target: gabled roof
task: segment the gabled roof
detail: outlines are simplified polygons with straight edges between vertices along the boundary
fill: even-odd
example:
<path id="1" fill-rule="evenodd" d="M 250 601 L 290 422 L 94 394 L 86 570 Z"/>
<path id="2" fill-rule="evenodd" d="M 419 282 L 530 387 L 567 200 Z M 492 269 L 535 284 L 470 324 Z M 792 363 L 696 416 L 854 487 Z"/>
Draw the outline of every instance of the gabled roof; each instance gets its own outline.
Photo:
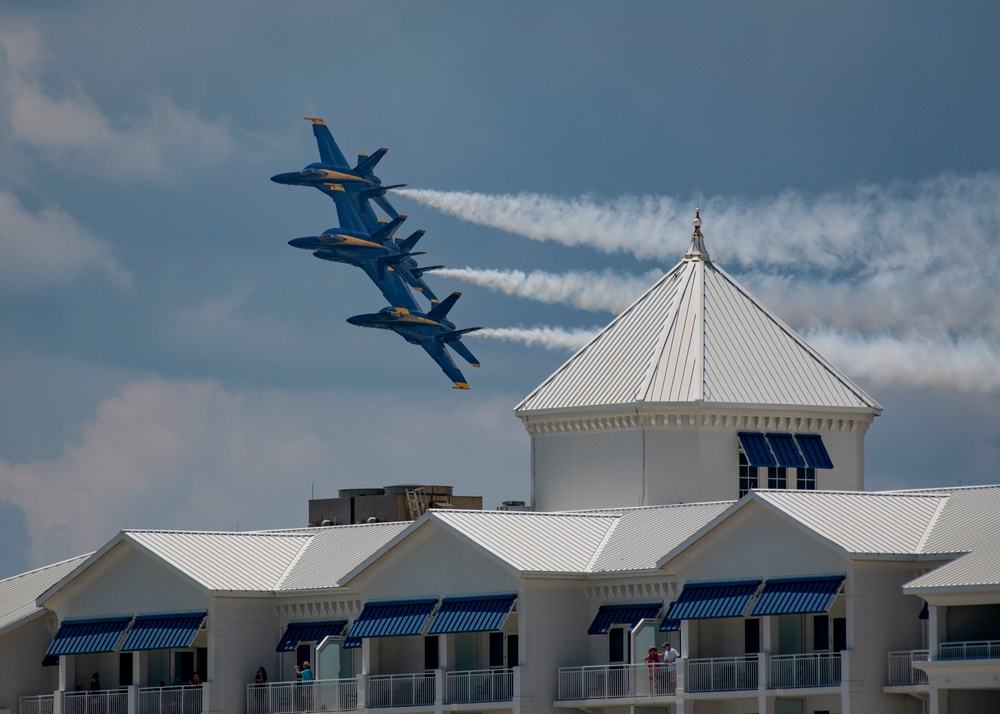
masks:
<path id="1" fill-rule="evenodd" d="M 659 559 L 732 505 L 731 501 L 628 508 L 618 510 L 619 522 L 590 567 L 590 572 L 604 572 L 630 570 L 655 569 Z"/>
<path id="2" fill-rule="evenodd" d="M 44 589 L 45 600 L 121 543 L 127 542 L 175 570 L 195 585 L 211 593 L 266 595 L 298 590 L 339 587 L 342 577 L 408 525 L 403 522 L 251 532 L 214 532 L 143 530 L 123 531 L 96 552 L 77 561 Z"/>
<path id="3" fill-rule="evenodd" d="M 947 495 L 936 495 L 866 492 L 810 491 L 767 490 L 752 492 L 753 498 L 774 507 L 852 555 L 916 555 L 924 553 L 924 543 L 947 500 Z"/>
<path id="4" fill-rule="evenodd" d="M 238 592 L 272 592 L 294 561 L 310 540 L 310 536 L 296 534 L 193 532 L 161 531 L 125 531 L 124 536 L 190 578 L 209 591 Z"/>
<path id="5" fill-rule="evenodd" d="M 43 592 L 88 558 L 90 554 L 86 554 L 11 577 L 0 581 L 0 635 L 5 633 L 44 613 L 45 609 L 36 605 L 36 599 Z"/>
<path id="6" fill-rule="evenodd" d="M 440 510 L 430 512 L 427 517 L 465 536 L 482 548 L 520 572 L 572 573 L 584 573 L 619 520 L 619 515 L 608 513 L 591 513 L 587 514 Z"/>
<path id="7" fill-rule="evenodd" d="M 541 411 L 660 404 L 704 403 L 708 404 L 827 408 L 880 414 L 882 408 L 711 260 L 704 246 L 698 217 L 690 250 L 677 265 L 514 408 L 520 416 Z"/>
<path id="8" fill-rule="evenodd" d="M 407 527 L 411 522 L 380 523 L 303 529 L 298 532 L 310 535 L 310 541 L 277 585 L 276 590 L 284 592 L 340 586 L 345 575 Z"/>

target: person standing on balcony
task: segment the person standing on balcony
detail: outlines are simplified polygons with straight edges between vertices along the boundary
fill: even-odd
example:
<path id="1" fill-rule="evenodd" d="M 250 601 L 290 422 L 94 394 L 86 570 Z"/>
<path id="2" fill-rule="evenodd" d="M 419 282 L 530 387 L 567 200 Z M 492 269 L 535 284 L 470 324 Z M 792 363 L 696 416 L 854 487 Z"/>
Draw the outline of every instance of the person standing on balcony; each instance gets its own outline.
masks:
<path id="1" fill-rule="evenodd" d="M 652 695 L 659 688 L 658 684 L 660 675 L 660 667 L 661 655 L 655 646 L 651 646 L 648 650 L 643 659 L 647 664 L 647 671 L 649 679 L 649 690 Z"/>
<path id="2" fill-rule="evenodd" d="M 672 648 L 671 644 L 668 642 L 663 642 L 663 660 L 669 673 L 670 680 L 672 684 L 676 684 L 676 662 L 680 655 L 678 651 Z"/>

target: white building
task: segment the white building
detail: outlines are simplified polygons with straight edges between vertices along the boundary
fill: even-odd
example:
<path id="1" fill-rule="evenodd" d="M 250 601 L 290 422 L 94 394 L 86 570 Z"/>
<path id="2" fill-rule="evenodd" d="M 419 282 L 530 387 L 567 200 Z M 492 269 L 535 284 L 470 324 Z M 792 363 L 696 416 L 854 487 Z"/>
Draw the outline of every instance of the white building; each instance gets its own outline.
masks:
<path id="1" fill-rule="evenodd" d="M 297 711 L 418 712 L 549 712 L 569 709 L 611 714 L 881 713 L 1000 711 L 1000 486 L 882 493 L 864 492 L 864 433 L 881 408 L 710 260 L 697 222 L 690 250 L 676 267 L 516 408 L 531 437 L 533 512 L 432 510 L 415 521 L 246 533 L 124 531 L 92 554 L 0 582 L 0 707 L 29 714 L 56 712 L 276 714 Z M 675 664 L 646 664 L 642 653 L 668 639 L 681 656 Z M 309 660 L 314 681 L 296 682 L 295 665 Z M 80 694 L 93 673 L 101 674 L 101 692 Z M 250 679 L 262 665 L 269 682 L 255 687 Z M 189 685 L 197 671 L 205 684 Z"/>

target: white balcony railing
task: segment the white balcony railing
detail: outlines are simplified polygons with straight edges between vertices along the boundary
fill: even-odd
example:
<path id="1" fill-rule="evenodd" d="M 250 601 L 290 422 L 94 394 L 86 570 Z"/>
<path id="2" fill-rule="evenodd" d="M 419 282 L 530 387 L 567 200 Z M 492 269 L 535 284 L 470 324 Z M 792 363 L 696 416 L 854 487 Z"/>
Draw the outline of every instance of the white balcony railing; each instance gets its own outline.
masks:
<path id="1" fill-rule="evenodd" d="M 621 664 L 560 668 L 558 675 L 558 700 L 611 699 L 668 696 L 674 696 L 676 688 L 676 672 L 675 665 L 658 664 L 652 665 L 644 664 Z"/>
<path id="2" fill-rule="evenodd" d="M 888 656 L 888 686 L 903 686 L 924 685 L 928 684 L 927 674 L 921 670 L 914 668 L 913 662 L 925 662 L 929 660 L 929 650 L 915 650 L 913 651 L 902 651 L 890 652 Z"/>
<path id="3" fill-rule="evenodd" d="M 435 700 L 435 676 L 433 672 L 425 673 L 386 675 L 369 675 L 368 682 L 366 704 L 368 708 L 391 707 L 424 706 L 433 704 Z"/>
<path id="4" fill-rule="evenodd" d="M 162 687 L 144 687 L 138 689 L 138 714 L 198 714 L 202 711 L 203 691 L 202 686 L 166 686 Z"/>
<path id="5" fill-rule="evenodd" d="M 513 670 L 493 669 L 491 670 L 446 672 L 446 695 L 445 702 L 450 703 L 470 703 L 511 701 L 513 696 Z"/>
<path id="6" fill-rule="evenodd" d="M 771 655 L 769 667 L 769 688 L 774 689 L 839 686 L 841 682 L 841 655 L 837 653 L 813 653 L 809 654 L 785 655 Z"/>
<path id="7" fill-rule="evenodd" d="M 969 641 L 967 642 L 949 642 L 941 643 L 939 647 L 939 660 L 989 659 L 1000 658 L 1000 641 Z"/>
<path id="8" fill-rule="evenodd" d="M 19 708 L 19 714 L 53 714 L 54 708 L 54 697 L 51 693 L 46 695 L 26 696 L 20 697 Z"/>
<path id="9" fill-rule="evenodd" d="M 247 685 L 247 714 L 292 714 L 298 712 L 336 712 L 353 711 L 357 709 L 357 679 L 324 679 L 306 683 L 295 681 Z"/>
<path id="10" fill-rule="evenodd" d="M 753 655 L 749 657 L 738 657 L 688 660 L 686 672 L 686 690 L 692 692 L 732 691 L 758 689 L 758 657 Z"/>
<path id="11" fill-rule="evenodd" d="M 93 692 L 80 691 L 76 692 L 63 692 L 63 714 L 128 714 L 128 690 L 101 690 Z"/>

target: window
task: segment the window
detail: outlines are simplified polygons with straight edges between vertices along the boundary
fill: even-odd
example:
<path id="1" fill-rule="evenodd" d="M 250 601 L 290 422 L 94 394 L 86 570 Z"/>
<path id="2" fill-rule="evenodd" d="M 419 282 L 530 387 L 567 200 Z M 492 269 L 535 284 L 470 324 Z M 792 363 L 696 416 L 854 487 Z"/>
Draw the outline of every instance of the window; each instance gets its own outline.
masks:
<path id="1" fill-rule="evenodd" d="M 437 635 L 429 635 L 424 637 L 424 670 L 433 670 L 439 668 L 439 644 Z"/>
<path id="2" fill-rule="evenodd" d="M 847 637 L 846 618 L 842 617 L 835 617 L 832 622 L 833 628 L 833 651 L 838 652 L 847 649 Z"/>
<path id="3" fill-rule="evenodd" d="M 744 654 L 756 654 L 760 652 L 760 620 L 753 618 L 744 619 L 745 641 Z"/>
<path id="4" fill-rule="evenodd" d="M 750 465 L 744 452 L 740 450 L 739 457 L 739 497 L 746 495 L 749 491 L 758 488 L 758 468 Z"/>
<path id="5" fill-rule="evenodd" d="M 796 468 L 796 489 L 801 490 L 816 490 L 816 469 L 808 467 L 804 468 Z"/>
<path id="6" fill-rule="evenodd" d="M 782 467 L 768 467 L 767 471 L 768 475 L 768 489 L 783 489 L 787 488 L 786 469 Z"/>
<path id="7" fill-rule="evenodd" d="M 609 663 L 616 663 L 627 662 L 629 632 L 624 627 L 614 627 L 608 631 L 609 643 Z"/>
<path id="8" fill-rule="evenodd" d="M 814 651 L 828 651 L 830 647 L 829 618 L 827 615 L 815 615 L 813 619 L 813 647 Z"/>

